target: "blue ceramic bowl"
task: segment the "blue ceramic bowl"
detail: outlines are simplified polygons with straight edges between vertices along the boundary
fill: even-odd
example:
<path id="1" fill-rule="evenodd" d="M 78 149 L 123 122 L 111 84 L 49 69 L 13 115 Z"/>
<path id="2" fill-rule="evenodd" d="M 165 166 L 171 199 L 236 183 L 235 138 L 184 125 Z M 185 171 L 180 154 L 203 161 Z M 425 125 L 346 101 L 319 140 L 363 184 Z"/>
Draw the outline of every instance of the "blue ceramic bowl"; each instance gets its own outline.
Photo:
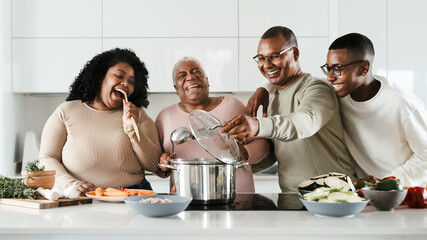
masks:
<path id="1" fill-rule="evenodd" d="M 361 212 L 365 207 L 370 200 L 366 200 L 361 202 L 341 203 L 329 203 L 313 201 L 309 201 L 302 199 L 300 199 L 308 211 L 316 215 L 339 217 L 352 216 L 357 214 Z"/>
<path id="2" fill-rule="evenodd" d="M 139 196 L 127 197 L 124 200 L 127 206 L 137 213 L 145 216 L 154 217 L 163 217 L 175 215 L 185 210 L 190 203 L 192 199 L 188 197 L 172 195 L 143 195 Z M 139 201 L 142 199 L 153 198 L 157 198 L 165 199 L 166 198 L 172 200 L 172 203 L 140 203 Z"/>

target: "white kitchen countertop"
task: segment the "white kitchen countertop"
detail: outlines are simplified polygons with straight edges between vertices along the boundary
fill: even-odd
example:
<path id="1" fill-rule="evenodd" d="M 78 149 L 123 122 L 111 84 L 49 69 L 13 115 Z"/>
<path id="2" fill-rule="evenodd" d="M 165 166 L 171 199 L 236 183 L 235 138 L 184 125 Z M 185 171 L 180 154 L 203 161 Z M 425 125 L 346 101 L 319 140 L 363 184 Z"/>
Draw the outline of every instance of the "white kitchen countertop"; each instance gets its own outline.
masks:
<path id="1" fill-rule="evenodd" d="M 400 239 L 427 239 L 427 209 L 412 209 L 402 206 L 390 212 L 383 212 L 375 211 L 371 206 L 367 206 L 362 213 L 350 218 L 328 217 L 318 217 L 306 211 L 185 211 L 175 216 L 163 218 L 151 218 L 138 215 L 131 210 L 123 203 L 110 203 L 95 201 L 91 204 L 40 210 L 0 204 L 0 239 L 89 239 L 93 240 L 102 239 L 157 239 L 219 239 L 258 239 L 263 236 L 269 239 L 353 239 L 385 239 L 389 240 Z"/>

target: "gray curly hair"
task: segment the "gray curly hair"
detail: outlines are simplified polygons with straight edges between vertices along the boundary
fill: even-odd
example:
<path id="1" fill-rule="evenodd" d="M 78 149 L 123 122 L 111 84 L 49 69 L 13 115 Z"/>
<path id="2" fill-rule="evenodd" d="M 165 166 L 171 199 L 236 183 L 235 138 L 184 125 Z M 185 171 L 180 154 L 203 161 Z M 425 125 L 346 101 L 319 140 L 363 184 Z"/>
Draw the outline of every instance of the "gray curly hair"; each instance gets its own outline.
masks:
<path id="1" fill-rule="evenodd" d="M 176 69 L 181 63 L 188 62 L 194 62 L 199 65 L 201 69 L 205 72 L 204 68 L 201 63 L 197 58 L 190 56 L 185 56 L 181 58 L 180 58 L 174 66 L 173 69 L 172 74 L 172 78 L 175 84 L 175 79 Z"/>

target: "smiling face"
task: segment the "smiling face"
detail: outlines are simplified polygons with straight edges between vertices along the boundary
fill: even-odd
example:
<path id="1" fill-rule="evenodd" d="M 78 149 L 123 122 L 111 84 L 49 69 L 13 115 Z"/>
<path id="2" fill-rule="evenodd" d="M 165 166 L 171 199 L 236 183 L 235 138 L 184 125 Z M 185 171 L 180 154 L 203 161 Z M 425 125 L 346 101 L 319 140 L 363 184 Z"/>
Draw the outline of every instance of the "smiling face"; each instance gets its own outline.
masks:
<path id="1" fill-rule="evenodd" d="M 125 91 L 128 97 L 133 93 L 135 81 L 134 72 L 133 68 L 127 63 L 121 62 L 109 68 L 103 80 L 101 85 L 101 89 L 99 93 L 91 106 L 99 110 L 110 110 L 117 109 L 122 107 L 124 96 L 118 89 Z"/>
<path id="2" fill-rule="evenodd" d="M 300 67 L 298 61 L 299 55 L 299 51 L 297 47 L 295 47 L 285 52 L 281 55 L 279 60 L 275 62 L 271 62 L 271 60 L 267 60 L 262 64 L 257 64 L 260 71 L 268 80 L 271 84 L 276 86 L 280 89 L 286 86 L 301 73 Z M 294 46 L 288 46 L 286 40 L 281 34 L 277 36 L 272 38 L 265 39 L 261 39 L 258 46 L 257 55 L 266 57 L 271 55 L 273 53 L 279 53 L 283 50 Z"/>
<path id="3" fill-rule="evenodd" d="M 336 76 L 331 73 L 333 72 L 329 70 L 327 78 L 329 82 L 333 85 L 335 93 L 341 98 L 346 96 L 356 91 L 364 82 L 366 78 L 362 74 L 361 64 L 357 63 L 341 68 L 341 76 Z M 327 65 L 330 67 L 334 66 L 339 66 L 354 62 L 361 59 L 361 56 L 356 56 L 346 49 L 338 49 L 334 50 L 329 50 L 327 56 Z"/>
<path id="4" fill-rule="evenodd" d="M 180 63 L 175 69 L 173 74 L 174 84 L 176 91 L 180 98 L 182 103 L 198 104 L 207 99 L 209 99 L 209 84 L 208 79 L 203 70 L 201 66 L 196 62 L 192 60 L 188 60 Z"/>

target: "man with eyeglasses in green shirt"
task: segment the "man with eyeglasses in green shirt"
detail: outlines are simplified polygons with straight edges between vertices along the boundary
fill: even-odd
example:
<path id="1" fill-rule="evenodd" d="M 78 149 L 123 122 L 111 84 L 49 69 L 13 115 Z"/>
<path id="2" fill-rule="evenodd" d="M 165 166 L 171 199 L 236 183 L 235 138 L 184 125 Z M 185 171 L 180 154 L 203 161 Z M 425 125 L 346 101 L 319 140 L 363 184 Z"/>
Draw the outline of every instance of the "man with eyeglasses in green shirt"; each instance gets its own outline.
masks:
<path id="1" fill-rule="evenodd" d="M 267 79 L 271 87 L 270 92 L 273 96 L 271 98 L 265 88 L 258 88 L 248 103 L 247 109 L 253 116 L 241 115 L 236 117 L 225 125 L 221 130 L 237 140 L 243 142 L 251 141 L 254 137 L 264 137 L 272 140 L 274 144 L 274 154 L 278 164 L 279 183 L 282 192 L 297 192 L 298 184 L 311 177 L 332 172 L 341 172 L 355 179 L 356 173 L 356 166 L 349 154 L 343 138 L 343 129 L 340 116 L 338 100 L 331 86 L 307 73 L 303 73 L 299 64 L 299 50 L 297 40 L 293 32 L 285 27 L 277 26 L 271 28 L 264 33 L 259 42 L 257 54 L 254 58 L 260 71 Z M 259 104 L 265 105 L 263 117 L 255 117 Z M 274 163 L 273 161 L 261 163 L 266 167 Z M 259 102 L 258 99 L 263 99 L 267 102 Z M 268 110 L 265 109 L 268 104 Z"/>

